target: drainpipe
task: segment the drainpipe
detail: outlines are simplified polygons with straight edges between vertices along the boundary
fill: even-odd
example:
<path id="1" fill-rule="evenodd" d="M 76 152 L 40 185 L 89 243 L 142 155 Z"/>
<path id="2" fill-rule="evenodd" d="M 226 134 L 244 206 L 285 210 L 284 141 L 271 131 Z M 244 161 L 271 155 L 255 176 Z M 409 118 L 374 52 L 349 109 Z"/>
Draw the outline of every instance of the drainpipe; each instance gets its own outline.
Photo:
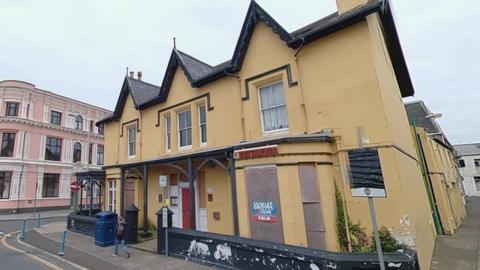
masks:
<path id="1" fill-rule="evenodd" d="M 414 131 L 415 140 L 415 144 L 418 154 L 422 171 L 422 175 L 424 179 L 424 183 L 427 191 L 428 199 L 432 211 L 432 215 L 437 233 L 438 234 L 443 234 L 443 227 L 441 221 L 439 217 L 438 207 L 436 201 L 435 195 L 432 188 L 431 183 L 430 173 L 421 141 L 420 136 L 417 132 L 416 127 L 416 122 L 413 118 L 412 124 Z"/>

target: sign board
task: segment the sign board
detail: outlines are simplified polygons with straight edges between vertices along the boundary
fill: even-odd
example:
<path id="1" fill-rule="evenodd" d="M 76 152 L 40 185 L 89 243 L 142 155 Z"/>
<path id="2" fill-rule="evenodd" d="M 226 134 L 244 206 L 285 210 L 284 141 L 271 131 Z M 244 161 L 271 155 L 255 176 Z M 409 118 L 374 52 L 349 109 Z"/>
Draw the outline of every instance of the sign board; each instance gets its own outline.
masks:
<path id="1" fill-rule="evenodd" d="M 252 159 L 269 157 L 273 157 L 278 155 L 278 146 L 276 145 L 270 145 L 272 146 L 267 146 L 238 150 L 234 152 L 235 159 L 241 160 L 248 159 Z"/>
<path id="2" fill-rule="evenodd" d="M 167 228 L 168 226 L 168 208 L 164 207 L 163 209 L 162 207 L 162 226 L 163 228 Z"/>
<path id="3" fill-rule="evenodd" d="M 75 192 L 79 190 L 80 188 L 77 182 L 71 182 L 70 186 L 70 190 L 73 192 Z"/>
<path id="4" fill-rule="evenodd" d="M 167 185 L 167 175 L 159 175 L 159 186 L 162 187 L 166 187 Z"/>
<path id="5" fill-rule="evenodd" d="M 373 197 L 386 197 L 385 187 L 383 175 L 379 156 L 377 148 L 361 148 L 361 149 L 348 150 L 348 156 L 350 171 L 350 187 L 352 196 L 359 197 L 368 197 L 364 190 L 368 188 L 368 196 Z"/>
<path id="6" fill-rule="evenodd" d="M 251 204 L 251 217 L 253 221 L 268 222 L 277 222 L 279 218 L 278 216 L 278 212 L 277 207 L 275 203 L 271 201 L 253 201 Z"/>

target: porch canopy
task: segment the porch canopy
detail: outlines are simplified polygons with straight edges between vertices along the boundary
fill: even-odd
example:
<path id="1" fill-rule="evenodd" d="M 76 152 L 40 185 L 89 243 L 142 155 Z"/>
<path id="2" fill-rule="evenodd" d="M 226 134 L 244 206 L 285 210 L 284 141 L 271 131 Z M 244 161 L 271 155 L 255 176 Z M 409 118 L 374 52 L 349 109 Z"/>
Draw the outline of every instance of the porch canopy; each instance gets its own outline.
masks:
<path id="1" fill-rule="evenodd" d="M 149 165 L 157 165 L 164 166 L 175 169 L 178 173 L 182 174 L 188 179 L 189 193 L 189 209 L 196 209 L 195 190 L 195 180 L 202 169 L 206 166 L 212 164 L 221 168 L 227 173 L 231 181 L 232 207 L 234 230 L 235 235 L 239 234 L 238 222 L 236 182 L 235 173 L 235 162 L 233 153 L 234 147 L 223 147 L 219 148 L 212 148 L 192 153 L 178 154 L 174 156 L 167 156 L 155 159 L 119 165 L 107 166 L 103 168 L 116 167 L 120 167 L 121 172 L 120 203 L 120 213 L 124 216 L 125 204 L 125 183 L 127 178 L 135 175 L 143 181 L 143 229 L 145 233 L 149 230 L 148 226 L 148 171 Z M 196 229 L 196 212 L 191 210 L 191 216 L 189 225 L 190 229 Z"/>
<path id="2" fill-rule="evenodd" d="M 102 201 L 102 190 L 104 186 L 105 182 L 105 170 L 88 170 L 90 171 L 77 172 L 75 175 L 76 182 L 80 192 L 80 211 L 88 210 L 88 216 L 92 217 L 94 215 L 93 210 L 94 199 L 94 195 L 93 191 L 95 186 L 97 186 L 99 191 L 98 202 L 98 208 L 101 209 Z M 87 186 L 88 195 L 86 204 L 83 204 L 83 189 Z M 75 214 L 77 211 L 77 203 L 75 203 Z M 87 207 L 88 203 L 88 208 Z"/>

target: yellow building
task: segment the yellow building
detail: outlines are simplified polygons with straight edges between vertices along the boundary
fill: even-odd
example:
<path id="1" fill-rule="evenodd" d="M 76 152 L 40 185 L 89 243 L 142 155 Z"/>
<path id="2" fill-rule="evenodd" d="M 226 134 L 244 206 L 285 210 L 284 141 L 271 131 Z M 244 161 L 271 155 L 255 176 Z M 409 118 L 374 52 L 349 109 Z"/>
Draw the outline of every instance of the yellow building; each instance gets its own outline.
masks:
<path id="1" fill-rule="evenodd" d="M 461 181 L 457 166 L 454 157 L 454 149 L 446 137 L 444 133 L 435 119 L 440 114 L 433 114 L 424 103 L 423 101 L 413 101 L 405 104 L 405 106 L 409 120 L 412 125 L 412 132 L 416 142 L 419 159 L 421 162 L 424 179 L 428 195 L 430 199 L 430 205 L 433 217 L 437 227 L 437 232 L 445 234 L 454 234 L 455 230 L 461 223 L 466 214 L 461 187 Z"/>
<path id="2" fill-rule="evenodd" d="M 123 213 L 124 206 L 132 202 L 140 208 L 141 226 L 156 223 L 155 213 L 167 202 L 174 213 L 173 222 L 175 227 L 186 228 L 336 251 L 341 250 L 336 229 L 337 214 L 335 191 L 337 187 L 346 205 L 344 211 L 351 219 L 370 230 L 370 219 L 366 198 L 351 196 L 348 152 L 364 148 L 375 149 L 384 181 L 387 197 L 375 199 L 379 225 L 388 227 L 397 240 L 418 250 L 421 264 L 426 270 L 429 266 L 436 234 L 418 160 L 402 100 L 414 92 L 397 34 L 388 0 L 337 0 L 338 12 L 289 33 L 255 2 L 250 4 L 232 59 L 216 66 L 212 66 L 174 48 L 161 86 L 152 85 L 130 75 L 125 78 L 114 113 L 97 124 L 105 126 L 106 209 Z"/>

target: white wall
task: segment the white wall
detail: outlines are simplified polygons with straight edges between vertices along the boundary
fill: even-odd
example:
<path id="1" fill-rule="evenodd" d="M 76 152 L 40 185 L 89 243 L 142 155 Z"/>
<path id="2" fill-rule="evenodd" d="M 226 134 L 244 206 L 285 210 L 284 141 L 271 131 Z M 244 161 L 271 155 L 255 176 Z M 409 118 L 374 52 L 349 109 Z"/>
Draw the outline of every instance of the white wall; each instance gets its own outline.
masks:
<path id="1" fill-rule="evenodd" d="M 459 168 L 460 172 L 464 179 L 463 180 L 463 184 L 466 196 L 480 196 L 480 190 L 477 190 L 474 179 L 474 176 L 479 176 L 480 178 L 480 167 L 475 167 L 474 160 L 475 159 L 480 159 L 480 155 L 474 155 L 476 156 L 471 155 L 473 156 L 461 156 L 460 159 L 464 160 L 465 164 L 465 167 L 461 168 Z"/>

